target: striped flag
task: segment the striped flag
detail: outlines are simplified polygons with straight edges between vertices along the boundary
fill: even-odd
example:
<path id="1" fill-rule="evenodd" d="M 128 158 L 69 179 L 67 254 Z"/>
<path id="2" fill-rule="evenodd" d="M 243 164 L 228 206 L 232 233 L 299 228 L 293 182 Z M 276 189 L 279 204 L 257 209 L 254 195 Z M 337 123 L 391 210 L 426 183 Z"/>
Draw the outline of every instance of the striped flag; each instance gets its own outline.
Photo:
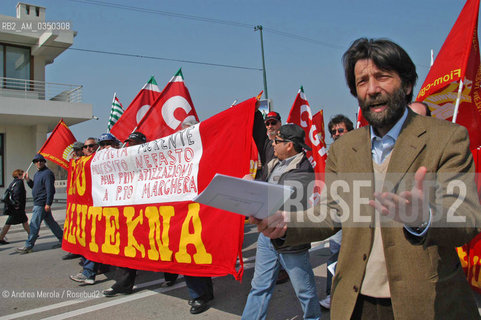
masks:
<path id="1" fill-rule="evenodd" d="M 111 111 L 107 127 L 107 129 L 110 133 L 110 130 L 122 115 L 124 111 L 123 107 L 119 100 L 116 96 L 116 93 L 114 93 L 114 97 L 113 98 Z"/>

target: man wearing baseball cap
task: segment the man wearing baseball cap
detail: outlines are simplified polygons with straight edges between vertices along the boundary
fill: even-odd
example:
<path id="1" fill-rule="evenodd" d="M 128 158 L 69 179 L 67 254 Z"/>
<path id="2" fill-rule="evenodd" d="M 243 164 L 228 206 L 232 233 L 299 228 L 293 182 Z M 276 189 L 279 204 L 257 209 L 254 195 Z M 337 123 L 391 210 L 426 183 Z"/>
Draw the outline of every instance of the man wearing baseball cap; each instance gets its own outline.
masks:
<path id="1" fill-rule="evenodd" d="M 131 133 L 128 137 L 124 142 L 128 146 L 132 146 L 145 143 L 147 142 L 147 140 L 144 134 L 140 132 L 136 131 L 136 132 Z"/>
<path id="2" fill-rule="evenodd" d="M 268 140 L 267 138 L 261 151 L 260 149 L 259 151 L 262 168 L 259 171 L 259 173 L 256 178 L 261 180 L 265 180 L 265 165 L 271 161 L 274 157 L 274 149 L 272 143 L 278 131 L 282 124 L 281 121 L 281 117 L 278 112 L 270 111 L 266 116 L 264 122 L 266 127 Z"/>
<path id="3" fill-rule="evenodd" d="M 282 265 L 288 274 L 297 297 L 302 307 L 304 319 L 320 319 L 321 312 L 318 301 L 314 275 L 309 259 L 309 253 L 310 243 L 287 247 L 283 246 L 276 248 L 268 237 L 259 232 L 257 244 L 255 272 L 251 283 L 251 287 L 241 319 L 266 319 L 268 305 L 273 293 L 278 273 Z M 295 124 L 287 124 L 280 127 L 272 143 L 274 147 L 274 153 L 276 157 L 267 164 L 267 177 L 265 181 L 273 184 L 288 185 L 294 188 L 295 192 L 285 203 L 282 210 L 287 210 L 292 207 L 297 208 L 301 207 L 307 209 L 308 189 L 310 182 L 314 180 L 314 171 L 303 150 L 304 149 L 311 150 L 304 142 L 305 134 L 304 130 Z"/>
<path id="4" fill-rule="evenodd" d="M 24 246 L 15 250 L 18 252 L 24 254 L 31 252 L 39 233 L 41 222 L 44 220 L 47 225 L 58 240 L 61 243 L 63 236 L 63 231 L 53 217 L 51 210 L 51 206 L 54 198 L 55 190 L 54 184 L 55 178 L 53 173 L 46 165 L 46 159 L 40 154 L 36 154 L 32 160 L 38 171 L 35 173 L 33 181 L 29 177 L 27 172 L 24 173 L 24 178 L 27 182 L 28 186 L 32 189 L 32 194 L 34 202 L 32 217 L 30 223 L 30 232 Z"/>

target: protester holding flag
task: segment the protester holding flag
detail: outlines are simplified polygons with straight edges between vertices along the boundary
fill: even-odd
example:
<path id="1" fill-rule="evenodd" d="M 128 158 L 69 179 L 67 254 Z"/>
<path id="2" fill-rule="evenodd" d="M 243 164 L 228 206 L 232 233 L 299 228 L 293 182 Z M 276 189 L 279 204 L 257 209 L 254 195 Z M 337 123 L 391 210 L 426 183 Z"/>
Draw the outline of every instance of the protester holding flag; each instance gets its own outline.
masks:
<path id="1" fill-rule="evenodd" d="M 417 77 L 415 66 L 407 53 L 398 45 L 389 40 L 361 38 L 355 41 L 343 56 L 346 79 L 352 95 L 356 97 L 365 117 L 370 125 L 349 133 L 331 146 L 326 167 L 326 199 L 312 210 L 288 213 L 279 211 L 267 219 L 258 222 L 258 230 L 278 244 L 290 245 L 327 238 L 342 227 L 343 239 L 335 277 L 333 281 L 331 319 L 479 319 L 479 312 L 454 248 L 469 241 L 479 233 L 481 224 L 481 209 L 474 180 L 474 167 L 466 128 L 452 123 L 418 115 L 408 109 Z M 332 188 L 340 183 L 345 184 L 344 188 Z M 439 143 L 442 136 L 447 137 L 443 144 Z"/>
<path id="2" fill-rule="evenodd" d="M 7 188 L 11 190 L 13 203 L 5 202 L 4 214 L 9 216 L 5 224 L 0 233 L 0 244 L 10 244 L 4 239 L 9 230 L 11 225 L 22 224 L 25 231 L 29 234 L 30 230 L 28 222 L 28 218 L 25 212 L 26 198 L 26 192 L 23 180 L 22 179 L 24 171 L 20 169 L 17 169 L 13 171 L 12 175 L 14 179 Z"/>
<path id="3" fill-rule="evenodd" d="M 32 189 L 32 194 L 34 202 L 33 213 L 30 224 L 30 232 L 24 246 L 15 250 L 18 252 L 24 254 L 32 252 L 35 242 L 38 237 L 41 222 L 44 221 L 61 244 L 63 236 L 63 231 L 53 217 L 51 210 L 51 206 L 54 200 L 55 188 L 54 184 L 55 180 L 55 177 L 53 173 L 46 165 L 46 159 L 40 154 L 36 154 L 32 161 L 38 170 L 34 177 L 33 181 L 29 179 L 28 172 L 25 172 L 23 177 L 27 182 L 28 186 Z"/>

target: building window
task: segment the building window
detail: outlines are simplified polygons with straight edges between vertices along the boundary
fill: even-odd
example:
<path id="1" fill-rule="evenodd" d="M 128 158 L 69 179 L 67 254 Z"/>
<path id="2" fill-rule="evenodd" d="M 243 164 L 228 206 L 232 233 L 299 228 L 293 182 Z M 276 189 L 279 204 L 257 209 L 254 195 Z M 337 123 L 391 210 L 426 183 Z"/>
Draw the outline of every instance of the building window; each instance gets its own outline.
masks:
<path id="1" fill-rule="evenodd" d="M 31 80 L 31 66 L 30 62 L 31 58 L 30 52 L 30 48 L 14 46 L 4 44 L 0 46 L 0 77 L 11 78 L 3 80 L 3 87 L 11 89 L 28 90 L 30 85 L 29 80 Z"/>
<path id="2" fill-rule="evenodd" d="M 4 134 L 0 134 L 0 187 L 4 187 L 5 186 L 4 171 Z"/>
<path id="3" fill-rule="evenodd" d="M 8 46 L 4 46 L 5 50 L 5 62 L 4 71 L 5 77 L 10 78 L 21 79 L 26 80 L 30 80 L 30 50 L 27 48 L 16 47 Z"/>

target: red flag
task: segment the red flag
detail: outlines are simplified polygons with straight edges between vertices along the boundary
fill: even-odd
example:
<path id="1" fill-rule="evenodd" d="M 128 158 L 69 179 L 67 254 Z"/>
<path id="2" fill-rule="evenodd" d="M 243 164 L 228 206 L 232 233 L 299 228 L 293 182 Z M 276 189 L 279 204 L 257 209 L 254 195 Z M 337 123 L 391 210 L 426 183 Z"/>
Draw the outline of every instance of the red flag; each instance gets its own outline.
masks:
<path id="1" fill-rule="evenodd" d="M 183 75 L 180 68 L 179 71 L 174 75 L 152 106 L 139 123 L 137 130 L 145 134 L 148 140 L 154 140 L 172 134 L 180 129 L 183 121 L 189 119 L 199 121 L 196 111 L 194 107 L 188 90 L 184 83 Z"/>
<path id="2" fill-rule="evenodd" d="M 152 76 L 149 81 L 145 84 L 119 119 L 112 127 L 110 131 L 115 137 L 121 141 L 126 140 L 131 133 L 136 129 L 139 123 L 151 107 L 161 92 L 153 76 Z"/>
<path id="3" fill-rule="evenodd" d="M 140 145 L 121 149 L 104 149 L 93 155 L 73 161 L 69 171 L 67 209 L 62 247 L 68 251 L 80 254 L 91 260 L 136 269 L 171 272 L 194 276 L 220 276 L 232 274 L 239 280 L 242 275 L 242 248 L 244 229 L 244 216 L 231 213 L 193 202 L 194 197 L 204 190 L 217 173 L 238 177 L 242 177 L 249 172 L 249 164 L 251 157 L 252 135 L 256 98 L 251 98 L 193 126 L 169 136 Z M 232 135 L 233 126 L 237 131 Z M 238 260 L 241 266 L 235 265 Z"/>
<path id="4" fill-rule="evenodd" d="M 321 189 L 321 181 L 323 181 L 323 174 L 325 171 L 325 163 L 327 156 L 327 151 L 325 143 L 318 138 L 318 129 L 314 123 L 313 125 L 311 109 L 304 93 L 302 85 L 296 97 L 287 119 L 287 123 L 293 123 L 299 125 L 306 133 L 305 143 L 313 150 L 309 151 L 306 150 L 306 155 L 314 169 L 317 183 L 313 192 L 313 196 L 310 200 L 314 203 L 318 201 Z"/>
<path id="5" fill-rule="evenodd" d="M 362 112 L 360 107 L 358 107 L 358 111 L 356 125 L 356 129 L 364 126 L 369 125 L 369 124 L 365 118 L 363 117 Z"/>
<path id="6" fill-rule="evenodd" d="M 416 100 L 427 102 L 432 112 L 431 116 L 452 121 L 460 84 L 463 80 L 463 85 L 458 112 L 455 116 L 456 122 L 466 127 L 469 133 L 472 150 L 481 145 L 481 112 L 480 86 L 481 78 L 479 50 L 477 33 L 479 6 L 480 0 L 468 0 L 443 45 L 421 88 Z"/>
<path id="7" fill-rule="evenodd" d="M 317 134 L 320 141 L 322 146 L 323 145 L 326 149 L 326 142 L 325 144 L 326 139 L 324 123 L 323 111 L 322 109 L 314 115 L 312 119 L 312 123 L 316 126 L 317 130 Z"/>
<path id="8" fill-rule="evenodd" d="M 72 156 L 73 152 L 73 143 L 77 141 L 74 136 L 68 127 L 62 119 L 61 119 L 52 132 L 49 137 L 41 148 L 38 153 L 42 154 L 45 158 L 50 160 L 64 168 L 68 169 L 70 160 Z"/>

